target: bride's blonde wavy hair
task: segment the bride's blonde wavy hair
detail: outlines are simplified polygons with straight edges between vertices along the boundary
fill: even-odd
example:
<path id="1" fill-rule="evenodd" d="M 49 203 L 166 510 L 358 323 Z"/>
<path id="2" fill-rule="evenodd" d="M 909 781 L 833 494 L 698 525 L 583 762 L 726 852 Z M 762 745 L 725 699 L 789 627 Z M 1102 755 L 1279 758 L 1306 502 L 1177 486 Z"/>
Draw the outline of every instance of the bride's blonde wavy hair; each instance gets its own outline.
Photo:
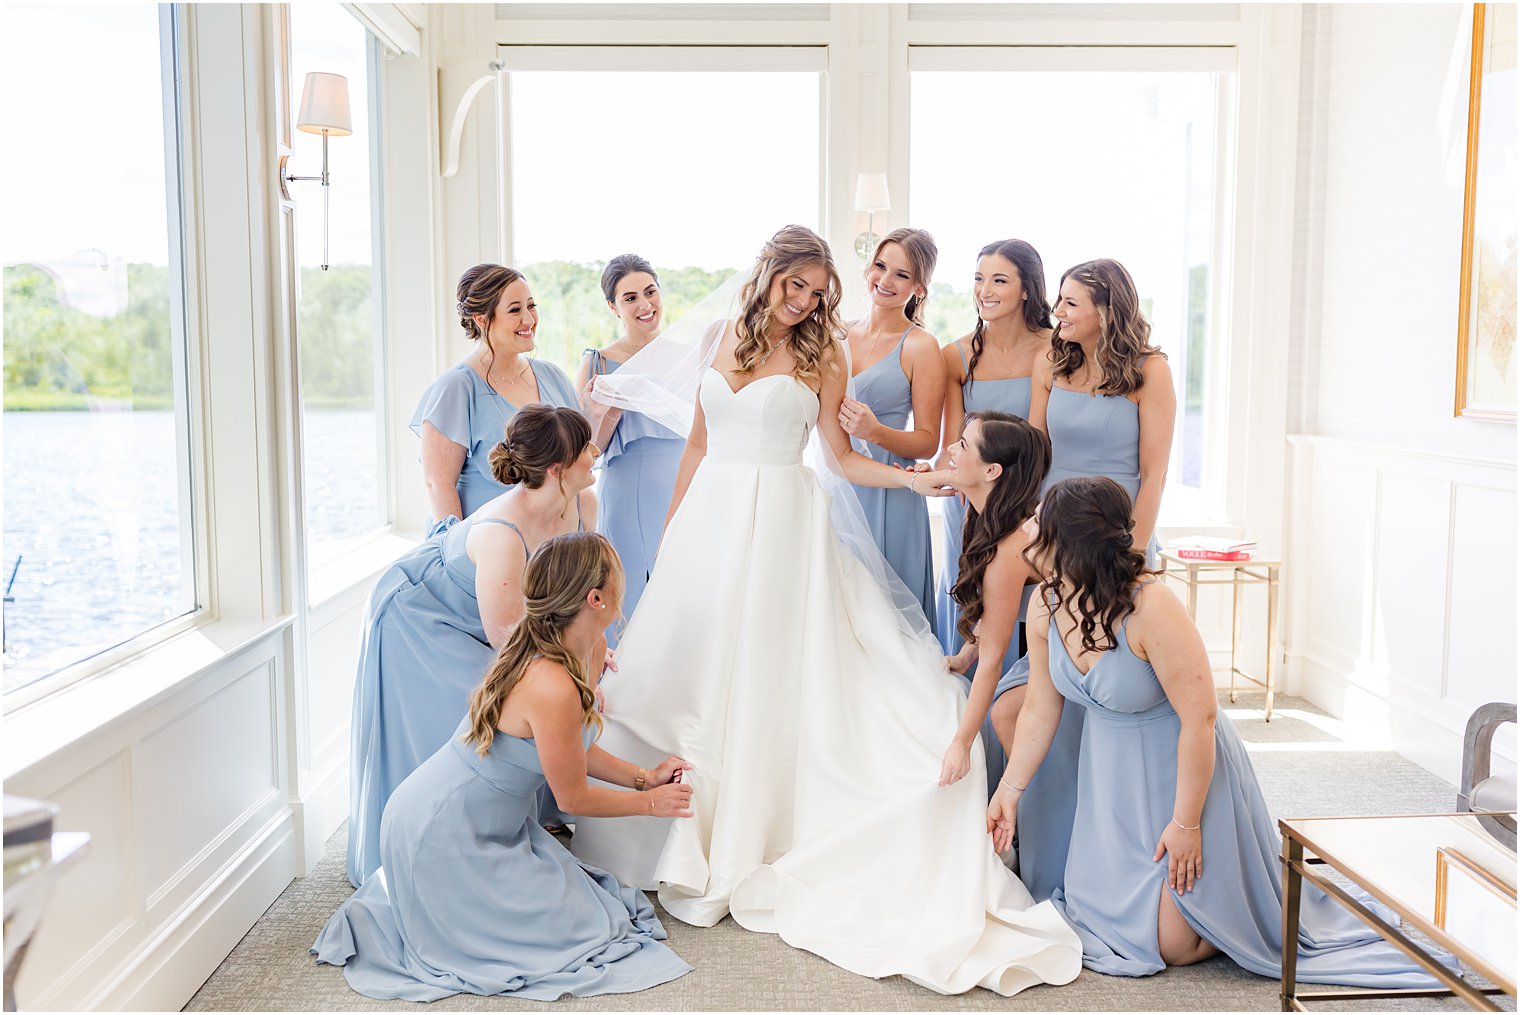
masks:
<path id="1" fill-rule="evenodd" d="M 463 739 L 485 757 L 493 741 L 504 704 L 532 661 L 541 656 L 560 665 L 569 673 L 579 692 L 585 725 L 602 726 L 584 661 L 566 646 L 563 636 L 593 589 L 604 589 L 615 606 L 621 599 L 624 579 L 620 561 L 610 542 L 598 532 L 578 532 L 556 536 L 544 542 L 532 555 L 523 573 L 524 613 L 472 694 L 469 706 L 469 728 Z"/>
<path id="2" fill-rule="evenodd" d="M 833 343 L 844 330 L 838 312 L 842 296 L 842 285 L 829 248 L 825 241 L 810 229 L 799 225 L 788 225 L 776 233 L 764 246 L 749 277 L 740 292 L 740 309 L 735 325 L 738 343 L 735 349 L 736 366 L 733 373 L 753 374 L 760 359 L 770 348 L 767 335 L 772 319 L 770 292 L 775 279 L 794 276 L 812 265 L 821 265 L 829 278 L 824 295 L 815 309 L 792 330 L 788 339 L 796 366 L 794 376 L 811 386 L 821 382 L 822 368 L 832 355 Z"/>

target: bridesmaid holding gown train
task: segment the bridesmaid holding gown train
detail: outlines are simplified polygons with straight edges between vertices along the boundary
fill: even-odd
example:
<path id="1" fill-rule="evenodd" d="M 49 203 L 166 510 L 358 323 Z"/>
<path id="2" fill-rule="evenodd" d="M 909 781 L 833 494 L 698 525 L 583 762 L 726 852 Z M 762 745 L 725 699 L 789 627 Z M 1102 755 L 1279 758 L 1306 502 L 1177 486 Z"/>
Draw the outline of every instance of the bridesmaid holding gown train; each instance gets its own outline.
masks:
<path id="1" fill-rule="evenodd" d="M 906 468 L 933 456 L 938 447 L 945 385 L 944 367 L 937 338 L 922 327 L 922 314 L 938 251 L 929 232 L 904 227 L 890 232 L 879 244 L 865 272 L 870 315 L 850 326 L 847 333 L 857 397 L 842 400 L 838 421 L 847 434 L 864 442 L 863 453 L 877 461 Z M 879 551 L 922 608 L 932 631 L 936 621 L 930 527 L 926 501 L 906 490 L 859 486 L 854 487 Z"/>
<path id="2" fill-rule="evenodd" d="M 1035 361 L 1048 350 L 1052 325 L 1047 303 L 1043 262 L 1034 247 L 1023 240 L 1011 239 L 988 244 L 979 252 L 973 290 L 978 319 L 973 332 L 943 349 L 947 380 L 942 441 L 947 445 L 961 437 L 964 417 L 972 411 L 993 410 L 1028 419 Z M 945 654 L 954 657 L 964 645 L 957 629 L 958 609 L 952 592 L 957 580 L 965 507 L 960 497 L 944 501 L 944 533 L 945 559 L 936 595 L 937 629 Z M 1023 654 L 1019 645 L 1012 642 L 1003 659 L 1005 669 L 1014 665 Z M 948 468 L 948 454 L 942 452 L 935 467 Z M 989 762 L 1001 761 L 1001 751 L 989 751 Z"/>
<path id="3" fill-rule="evenodd" d="M 382 575 L 369 598 L 354 696 L 351 748 L 348 876 L 357 888 L 379 866 L 382 813 L 396 787 L 447 740 L 464 713 L 479 676 L 523 614 L 521 576 L 532 549 L 550 537 L 596 525 L 596 502 L 590 491 L 595 451 L 588 422 L 576 409 L 535 404 L 522 407 L 489 454 L 496 479 L 509 491 L 492 499 L 460 523 L 448 519 L 440 531 L 392 564 Z M 555 821 L 550 800 L 545 797 L 543 818 Z"/>
<path id="4" fill-rule="evenodd" d="M 1135 500 L 1135 540 L 1154 561 L 1156 523 L 1177 414 L 1177 399 L 1166 357 L 1150 340 L 1150 325 L 1140 311 L 1140 297 L 1128 272 L 1117 260 L 1086 261 L 1062 275 L 1054 311 L 1058 329 L 1050 341 L 1050 354 L 1036 360 L 1029 421 L 1050 435 L 1050 471 L 1045 488 L 1072 476 L 1104 476 L 1117 482 Z M 1048 755 L 1023 793 L 1024 825 L 1019 835 L 1019 875 L 1036 899 L 1050 898 L 1062 884 L 1076 806 L 1078 754 L 1082 743 L 1083 709 L 1066 709 Z M 1029 679 L 1028 666 L 1008 675 L 993 705 L 991 721 L 997 741 L 1010 743 Z"/>
<path id="5" fill-rule="evenodd" d="M 538 311 L 526 278 L 513 269 L 495 264 L 478 264 L 462 274 L 457 287 L 457 310 L 462 328 L 477 347 L 471 355 L 442 374 L 424 393 L 410 425 L 421 439 L 421 461 L 432 521 L 439 524 L 449 517 L 463 518 L 508 489 L 494 474 L 488 457 L 517 408 L 532 403 L 577 407 L 579 403 L 569 379 L 556 365 L 528 357 L 535 345 Z"/>
<path id="6" fill-rule="evenodd" d="M 594 677 L 584 663 L 619 610 L 621 573 L 615 552 L 603 536 L 587 533 L 551 537 L 534 555 L 522 575 L 523 615 L 469 700 L 468 713 L 450 738 L 397 788 L 385 810 L 379 847 L 384 864 L 330 919 L 311 948 L 318 962 L 342 966 L 352 989 L 374 998 L 431 1001 L 462 992 L 541 1000 L 637 991 L 676 979 L 692 969 L 662 942 L 667 935 L 645 895 L 578 861 L 537 823 L 535 802 L 545 782 L 579 814 L 690 817 L 691 788 L 680 779 L 686 762 L 671 756 L 649 771 L 613 756 L 591 743 L 601 721 L 594 708 Z M 592 778 L 624 789 L 591 785 Z"/>
<path id="7" fill-rule="evenodd" d="M 1028 553 L 1049 576 L 1029 613 L 1031 677 L 1007 770 L 988 810 L 988 823 L 1000 848 L 1026 820 L 1022 791 L 1051 743 L 1063 711 L 1084 711 L 1072 838 L 1082 844 L 1053 900 L 1083 940 L 1084 966 L 1107 975 L 1143 976 L 1224 953 L 1248 971 L 1274 978 L 1280 977 L 1283 919 L 1279 838 L 1245 748 L 1227 716 L 1219 715 L 1210 665 L 1202 639 L 1182 604 L 1146 567 L 1129 494 L 1111 478 L 1070 478 L 1049 488 L 1037 516 L 1038 534 Z M 1297 965 L 1298 979 L 1382 989 L 1433 988 L 1435 981 L 1323 891 L 1304 885 Z M 1399 922 L 1391 912 L 1372 904 L 1384 919 Z"/>
<path id="8" fill-rule="evenodd" d="M 638 255 L 624 254 L 609 261 L 601 276 L 601 287 L 608 305 L 623 325 L 623 335 L 605 349 L 587 349 L 574 385 L 583 393 L 583 410 L 593 424 L 593 440 L 601 450 L 599 496 L 602 506 L 599 529 L 612 542 L 622 562 L 627 585 L 624 597 L 624 620 L 632 617 L 652 571 L 686 438 L 641 413 L 612 408 L 585 397 L 594 378 L 614 371 L 658 336 L 663 322 L 659 278 L 650 263 Z"/>
<path id="9" fill-rule="evenodd" d="M 1002 750 L 989 742 L 988 714 L 999 687 L 1007 680 L 1003 656 L 1017 645 L 1025 583 L 1039 578 L 1022 554 L 1030 539 L 1024 525 L 1033 517 L 1050 461 L 1049 441 L 1043 433 L 1018 416 L 993 410 L 974 410 L 966 415 L 960 440 L 947 447 L 950 470 L 922 475 L 926 489 L 952 488 L 967 500 L 964 544 L 959 549 L 959 576 L 952 592 L 957 600 L 960 632 L 966 646 L 947 661 L 952 672 L 965 674 L 976 664 L 960 726 L 942 765 L 942 785 L 963 778 L 971 768 L 969 755 L 979 732 L 990 760 L 995 747 L 999 770 L 988 776 L 990 786 L 1001 776 Z"/>

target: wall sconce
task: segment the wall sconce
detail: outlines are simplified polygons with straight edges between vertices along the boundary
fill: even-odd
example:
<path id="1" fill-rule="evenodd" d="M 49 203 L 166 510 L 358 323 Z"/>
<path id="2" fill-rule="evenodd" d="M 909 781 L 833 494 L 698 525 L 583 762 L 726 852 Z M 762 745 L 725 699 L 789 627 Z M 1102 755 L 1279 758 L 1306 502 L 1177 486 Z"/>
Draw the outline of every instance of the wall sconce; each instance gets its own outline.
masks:
<path id="1" fill-rule="evenodd" d="M 324 72 L 311 72 L 306 74 L 296 126 L 300 131 L 322 136 L 322 170 L 319 176 L 294 176 L 287 173 L 288 155 L 280 158 L 280 178 L 282 194 L 286 200 L 292 199 L 286 184 L 293 181 L 319 181 L 322 187 L 324 210 L 322 271 L 329 269 L 329 227 L 330 217 L 329 198 L 330 178 L 328 158 L 328 136 L 350 136 L 352 130 L 347 81 L 343 75 Z"/>
<path id="2" fill-rule="evenodd" d="M 883 172 L 871 173 L 858 173 L 854 206 L 856 211 L 868 212 L 868 230 L 855 238 L 855 253 L 863 260 L 871 256 L 881 239 L 874 232 L 874 214 L 879 211 L 886 211 L 891 209 L 888 187 L 887 174 Z"/>

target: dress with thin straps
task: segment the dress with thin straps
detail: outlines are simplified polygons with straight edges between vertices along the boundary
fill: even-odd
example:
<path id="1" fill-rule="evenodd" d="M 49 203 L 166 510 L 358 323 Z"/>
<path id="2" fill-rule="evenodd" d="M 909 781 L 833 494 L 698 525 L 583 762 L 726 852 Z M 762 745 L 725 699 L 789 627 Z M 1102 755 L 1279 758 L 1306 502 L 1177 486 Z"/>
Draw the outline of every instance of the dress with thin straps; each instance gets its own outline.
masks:
<path id="1" fill-rule="evenodd" d="M 1085 966 L 1108 975 L 1144 976 L 1164 970 L 1157 937 L 1159 895 L 1166 891 L 1167 862 L 1153 860 L 1155 846 L 1174 814 L 1181 722 L 1151 664 L 1135 655 L 1127 638 L 1127 615 L 1116 628 L 1116 644 L 1081 673 L 1054 622 L 1049 633 L 1050 676 L 1068 711 L 1084 712 L 1072 839 L 1081 845 L 1066 862 L 1065 882 L 1052 899 L 1082 939 Z M 1203 872 L 1190 892 L 1171 896 L 1189 926 L 1247 970 L 1276 979 L 1281 973 L 1283 912 L 1279 837 L 1247 753 L 1227 714 L 1219 713 L 1214 724 L 1214 765 L 1202 812 Z M 1297 970 L 1299 980 L 1383 989 L 1434 988 L 1435 981 L 1324 892 L 1306 883 L 1303 888 Z M 1397 916 L 1363 896 L 1360 900 L 1396 926 Z M 1019 823 L 1023 825 L 1025 805 L 1021 800 Z"/>
<path id="2" fill-rule="evenodd" d="M 920 605 L 931 628 L 936 624 L 932 551 L 926 499 L 909 490 L 856 486 L 855 490 L 878 549 Z M 912 411 L 912 387 L 902 362 L 906 339 L 915 326 L 908 327 L 888 354 L 855 376 L 856 398 L 869 406 L 881 424 L 900 431 L 906 427 Z M 897 455 L 877 445 L 855 441 L 857 448 L 875 461 L 910 469 L 917 460 Z"/>
<path id="3" fill-rule="evenodd" d="M 937 631 L 946 654 L 952 655 L 960 651 L 964 643 L 956 628 L 961 613 L 950 592 L 959 576 L 959 556 L 962 545 L 966 506 L 957 496 L 943 499 L 944 539 L 944 558 L 936 595 Z M 968 380 L 961 386 L 965 412 L 995 410 L 1027 419 L 1031 401 L 1031 377 Z M 1027 587 L 1020 614 L 1004 653 L 996 696 L 1027 679 L 1028 664 L 1022 649 L 1022 625 L 1029 592 Z M 984 720 L 981 733 L 986 762 L 989 795 L 1006 768 L 1006 757 L 989 719 Z M 973 665 L 962 680 L 968 690 L 977 668 Z M 966 373 L 968 362 L 964 350 L 956 345 Z M 945 435 L 948 440 L 958 439 L 959 435 Z"/>
<path id="4" fill-rule="evenodd" d="M 622 610 L 624 621 L 632 618 L 653 569 L 685 444 L 685 438 L 639 412 L 623 411 L 596 465 L 601 472 L 597 490 L 600 506 L 598 530 L 609 539 L 621 559 L 626 579 Z M 592 377 L 615 371 L 622 364 L 604 357 L 600 350 L 587 349 Z M 617 626 L 608 631 L 609 644 L 616 644 Z"/>
<path id="5" fill-rule="evenodd" d="M 580 863 L 541 826 L 533 803 L 547 784 L 536 743 L 498 731 L 484 756 L 462 739 L 467 725 L 463 724 L 397 788 L 385 813 L 380 846 L 384 866 L 338 908 L 312 946 L 317 962 L 340 965 L 351 988 L 374 998 L 431 1001 L 462 992 L 549 1001 L 566 994 L 580 997 L 640 990 L 684 976 L 692 968 L 661 942 L 667 935 L 647 898 L 601 871 Z M 595 729 L 587 727 L 588 746 Z"/>
<path id="6" fill-rule="evenodd" d="M 385 805 L 392 793 L 411 772 L 444 744 L 467 711 L 469 698 L 494 656 L 481 616 L 475 590 L 476 568 L 465 550 L 469 534 L 476 524 L 500 524 L 523 536 L 514 523 L 494 517 L 471 516 L 463 521 L 447 518 L 435 534 L 388 566 L 368 598 L 352 711 L 348 879 L 357 887 L 380 865 L 380 826 Z"/>

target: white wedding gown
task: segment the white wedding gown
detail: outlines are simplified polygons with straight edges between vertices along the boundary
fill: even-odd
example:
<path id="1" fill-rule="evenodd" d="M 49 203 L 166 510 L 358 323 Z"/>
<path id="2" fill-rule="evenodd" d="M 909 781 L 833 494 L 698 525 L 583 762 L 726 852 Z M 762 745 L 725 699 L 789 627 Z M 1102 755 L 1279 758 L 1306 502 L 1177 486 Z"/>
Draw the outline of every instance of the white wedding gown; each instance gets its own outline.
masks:
<path id="1" fill-rule="evenodd" d="M 605 677 L 606 727 L 599 743 L 616 755 L 650 767 L 672 752 L 693 763 L 694 819 L 577 819 L 571 849 L 585 861 L 657 894 L 666 911 L 688 923 L 710 927 L 728 913 L 749 930 L 778 933 L 786 942 L 867 977 L 901 975 L 944 994 L 980 985 L 1008 996 L 1036 983 L 1067 983 L 1081 970 L 1079 940 L 1048 902 L 1038 905 L 995 854 L 985 826 L 986 784 L 982 749 L 973 747 L 970 774 L 952 787 L 936 785 L 942 760 L 966 701 L 934 645 L 905 635 L 881 589 L 834 535 L 826 493 L 801 454 L 820 407 L 816 394 L 789 375 L 762 377 L 734 393 L 719 372 L 708 369 L 700 386 L 709 448 L 663 538 L 654 572 L 619 648 L 619 671 Z"/>

